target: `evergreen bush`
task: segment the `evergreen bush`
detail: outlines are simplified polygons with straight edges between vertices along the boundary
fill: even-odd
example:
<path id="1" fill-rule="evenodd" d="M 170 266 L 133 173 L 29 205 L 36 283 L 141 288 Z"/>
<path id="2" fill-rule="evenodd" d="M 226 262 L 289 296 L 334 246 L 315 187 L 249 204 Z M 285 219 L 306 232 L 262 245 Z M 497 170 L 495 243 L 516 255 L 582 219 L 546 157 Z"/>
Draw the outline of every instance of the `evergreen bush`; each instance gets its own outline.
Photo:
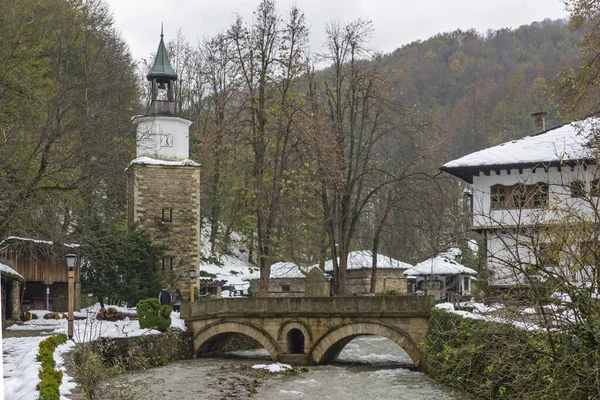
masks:
<path id="1" fill-rule="evenodd" d="M 161 305 L 157 298 L 151 298 L 138 302 L 136 307 L 139 320 L 140 327 L 145 328 L 156 329 L 162 332 L 164 332 L 170 327 L 171 321 L 170 315 L 172 310 L 172 307 L 168 305 Z"/>

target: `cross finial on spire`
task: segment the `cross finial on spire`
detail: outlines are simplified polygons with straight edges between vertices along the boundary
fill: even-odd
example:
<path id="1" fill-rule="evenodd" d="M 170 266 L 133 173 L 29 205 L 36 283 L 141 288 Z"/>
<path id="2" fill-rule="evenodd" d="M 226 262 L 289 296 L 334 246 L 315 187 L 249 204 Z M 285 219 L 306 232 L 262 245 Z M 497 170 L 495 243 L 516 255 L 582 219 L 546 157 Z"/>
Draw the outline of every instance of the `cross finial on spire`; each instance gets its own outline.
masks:
<path id="1" fill-rule="evenodd" d="M 164 34 L 163 36 L 163 24 L 161 21 L 161 36 L 160 34 L 161 38 L 163 38 Z"/>

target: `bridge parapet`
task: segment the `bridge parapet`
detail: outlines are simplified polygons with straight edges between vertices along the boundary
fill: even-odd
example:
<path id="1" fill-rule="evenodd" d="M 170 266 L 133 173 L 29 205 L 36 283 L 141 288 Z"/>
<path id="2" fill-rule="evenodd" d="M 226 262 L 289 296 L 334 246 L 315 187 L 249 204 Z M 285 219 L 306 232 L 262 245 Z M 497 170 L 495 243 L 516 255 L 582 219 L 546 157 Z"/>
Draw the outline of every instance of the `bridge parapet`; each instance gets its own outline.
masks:
<path id="1" fill-rule="evenodd" d="M 250 298 L 236 299 L 230 298 L 210 300 L 181 305 L 181 318 L 190 321 L 229 317 L 364 317 L 377 318 L 390 317 L 423 317 L 428 318 L 434 302 L 433 296 L 399 295 L 401 296 L 366 296 L 344 297 L 290 297 Z"/>

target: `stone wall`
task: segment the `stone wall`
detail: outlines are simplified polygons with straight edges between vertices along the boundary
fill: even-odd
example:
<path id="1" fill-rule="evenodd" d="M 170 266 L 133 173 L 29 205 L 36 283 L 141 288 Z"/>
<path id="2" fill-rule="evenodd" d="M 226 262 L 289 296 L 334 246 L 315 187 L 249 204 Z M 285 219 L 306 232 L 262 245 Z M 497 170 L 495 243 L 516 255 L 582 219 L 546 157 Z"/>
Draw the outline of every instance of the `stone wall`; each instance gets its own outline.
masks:
<path id="1" fill-rule="evenodd" d="M 192 338 L 189 332 L 174 331 L 156 335 L 138 336 L 126 338 L 104 338 L 93 343 L 93 347 L 94 351 L 101 355 L 106 361 L 114 365 L 119 365 L 127 369 L 141 369 L 163 365 L 176 360 L 180 360 L 190 358 L 192 354 Z"/>
<path id="2" fill-rule="evenodd" d="M 269 283 L 269 296 L 274 297 L 294 297 L 303 296 L 305 292 L 305 278 L 272 278 Z M 258 296 L 259 286 L 259 279 L 254 279 L 250 281 L 249 292 L 252 297 Z"/>
<path id="3" fill-rule="evenodd" d="M 199 264 L 200 240 L 200 167 L 192 166 L 148 165 L 134 164 L 128 170 L 128 219 L 131 224 L 137 224 L 151 235 L 152 240 L 157 244 L 161 244 L 169 247 L 159 269 L 163 276 L 164 281 L 173 287 L 179 287 L 184 295 L 188 297 L 190 280 L 187 273 L 190 268 L 197 268 Z"/>
<path id="4" fill-rule="evenodd" d="M 383 293 L 384 289 L 384 280 L 381 275 L 384 273 L 388 276 L 385 281 L 385 292 L 393 291 L 399 294 L 404 294 L 408 292 L 407 281 L 402 269 L 378 269 L 377 274 L 378 278 L 377 279 L 375 293 Z M 371 281 L 371 268 L 364 268 L 362 269 L 347 270 L 347 293 L 351 295 L 369 294 Z"/>

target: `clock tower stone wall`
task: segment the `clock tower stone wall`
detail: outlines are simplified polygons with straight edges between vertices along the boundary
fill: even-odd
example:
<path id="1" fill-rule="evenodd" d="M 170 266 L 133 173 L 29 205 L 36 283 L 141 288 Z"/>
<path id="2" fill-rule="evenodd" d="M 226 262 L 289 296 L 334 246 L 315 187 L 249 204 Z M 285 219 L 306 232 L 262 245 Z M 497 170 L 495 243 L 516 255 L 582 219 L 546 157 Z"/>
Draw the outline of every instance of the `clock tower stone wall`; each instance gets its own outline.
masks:
<path id="1" fill-rule="evenodd" d="M 162 33 L 154 64 L 147 76 L 152 85 L 150 114 L 133 118 L 133 122 L 136 127 L 137 158 L 133 160 L 127 170 L 128 178 L 128 221 L 149 233 L 153 243 L 168 247 L 158 267 L 163 280 L 172 289 L 179 288 L 186 298 L 189 294 L 191 281 L 187 272 L 193 269 L 197 273 L 199 267 L 200 247 L 200 164 L 189 159 L 189 128 L 192 122 L 174 115 L 175 105 L 174 87 L 177 75 L 170 65 Z"/>
<path id="2" fill-rule="evenodd" d="M 179 287 L 186 296 L 189 292 L 189 284 L 188 269 L 199 267 L 200 229 L 200 165 L 162 165 L 132 164 L 128 170 L 128 213 L 129 221 L 149 233 L 154 243 L 169 247 L 159 265 L 159 270 L 165 282 L 174 288 Z"/>

